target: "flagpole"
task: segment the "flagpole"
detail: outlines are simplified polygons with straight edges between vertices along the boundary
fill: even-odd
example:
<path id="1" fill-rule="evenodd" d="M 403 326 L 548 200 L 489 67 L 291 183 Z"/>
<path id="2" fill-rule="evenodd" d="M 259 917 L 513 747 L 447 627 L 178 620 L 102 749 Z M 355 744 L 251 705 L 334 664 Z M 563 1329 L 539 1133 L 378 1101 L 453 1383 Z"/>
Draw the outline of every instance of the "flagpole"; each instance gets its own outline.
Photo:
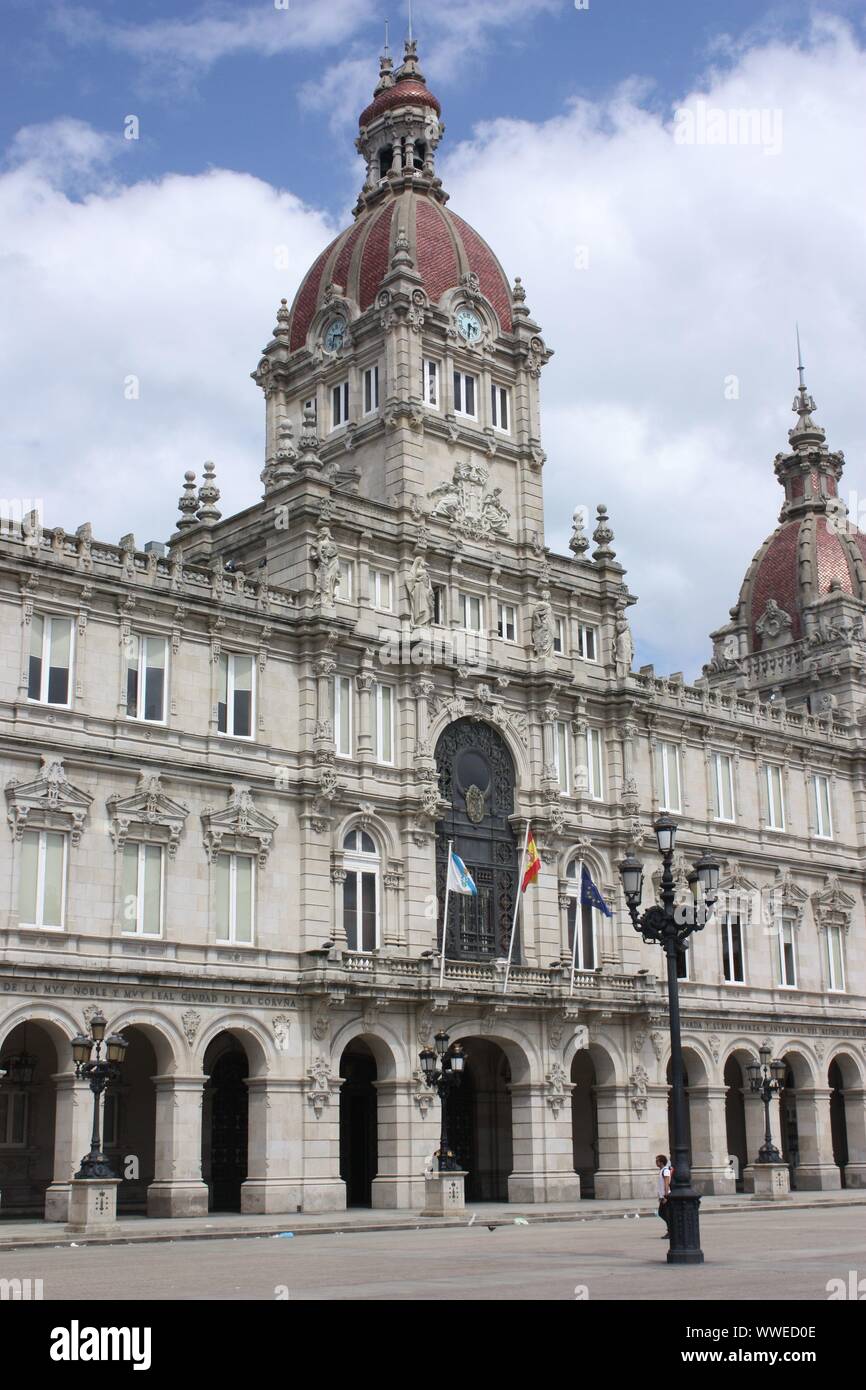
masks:
<path id="1" fill-rule="evenodd" d="M 573 939 L 570 984 L 569 995 L 573 996 L 578 934 L 578 928 L 582 926 L 582 883 L 583 861 L 578 863 L 578 886 L 577 909 L 574 926 Z"/>
<path id="2" fill-rule="evenodd" d="M 446 882 L 446 889 L 443 918 L 439 984 L 440 990 L 444 985 L 445 955 L 450 886 L 452 860 L 453 840 L 448 842 Z"/>
<path id="3" fill-rule="evenodd" d="M 525 860 L 530 830 L 530 820 L 527 819 L 526 828 L 515 897 L 515 905 L 510 938 L 503 993 L 507 993 L 512 958 L 515 933 L 520 902 L 522 894 L 521 889 L 525 866 Z"/>

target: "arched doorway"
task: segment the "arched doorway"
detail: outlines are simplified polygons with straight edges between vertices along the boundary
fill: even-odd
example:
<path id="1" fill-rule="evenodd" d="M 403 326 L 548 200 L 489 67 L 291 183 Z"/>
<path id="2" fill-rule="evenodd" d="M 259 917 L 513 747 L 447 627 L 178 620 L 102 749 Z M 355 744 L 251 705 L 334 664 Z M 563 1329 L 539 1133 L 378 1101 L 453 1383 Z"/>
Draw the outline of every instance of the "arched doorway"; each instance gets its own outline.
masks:
<path id="1" fill-rule="evenodd" d="M 209 1211 L 241 1211 L 241 1188 L 248 1172 L 248 1118 L 249 1102 L 246 1082 L 249 1075 L 249 1062 L 243 1047 L 232 1034 L 225 1031 L 212 1040 L 205 1053 L 204 1070 L 208 1078 L 204 1091 L 202 1135 L 202 1175 L 209 1188 Z"/>
<path id="2" fill-rule="evenodd" d="M 48 1031 L 37 1023 L 27 1022 L 14 1027 L 0 1045 L 0 1069 L 7 1073 L 0 1081 L 0 1189 L 2 1196 L 0 1216 L 13 1217 L 43 1215 L 45 1192 L 52 1181 L 54 1168 L 56 1094 L 54 1077 L 58 1070 L 57 1050 Z"/>
<path id="3" fill-rule="evenodd" d="M 596 1090 L 597 1081 L 595 1067 L 588 1051 L 582 1050 L 576 1053 L 571 1066 L 571 1078 L 574 1088 L 571 1095 L 572 1117 L 573 1165 L 580 1179 L 580 1194 L 582 1198 L 593 1198 L 595 1194 L 595 1176 L 599 1166 L 598 1129 Z"/>
<path id="4" fill-rule="evenodd" d="M 744 1093 L 745 1081 L 741 1062 L 736 1055 L 732 1055 L 726 1060 L 723 1077 L 726 1090 L 725 1099 L 726 1142 L 728 1155 L 736 1160 L 735 1165 L 736 1190 L 740 1192 L 744 1191 L 743 1173 L 749 1162 Z"/>
<path id="5" fill-rule="evenodd" d="M 153 1078 L 159 1070 L 156 1054 L 152 1043 L 143 1030 L 134 1026 L 123 1026 L 122 1033 L 128 1043 L 119 1081 L 108 1086 L 102 1102 L 102 1134 L 103 1150 L 114 1172 L 121 1180 L 117 1193 L 118 1211 L 126 1213 L 145 1212 L 147 1207 L 147 1190 L 154 1177 L 156 1100 Z"/>
<path id="6" fill-rule="evenodd" d="M 790 1190 L 797 1190 L 796 1174 L 800 1161 L 800 1151 L 795 1074 L 792 1067 L 788 1064 L 784 1089 L 780 1098 L 782 1155 L 789 1168 Z"/>
<path id="7" fill-rule="evenodd" d="M 845 1107 L 844 1081 L 839 1061 L 834 1058 L 828 1070 L 828 1083 L 831 1089 L 830 1100 L 830 1113 L 832 1148 L 834 1161 L 840 1170 L 841 1187 L 846 1187 L 846 1169 L 849 1159 L 848 1140 Z"/>
<path id="8" fill-rule="evenodd" d="M 508 1179 L 513 1169 L 511 1084 L 511 1068 L 504 1051 L 491 1040 L 475 1037 L 461 1039 L 467 1058 L 462 1083 L 448 1098 L 448 1131 L 450 1145 L 460 1164 L 467 1172 L 466 1199 L 472 1202 L 491 1201 L 508 1202 Z"/>
<path id="9" fill-rule="evenodd" d="M 340 1063 L 340 1076 L 345 1078 L 340 1091 L 340 1175 L 346 1186 L 346 1201 L 348 1207 L 372 1207 L 372 1183 L 377 1174 L 378 1156 L 376 1062 L 369 1046 L 362 1039 L 355 1039 L 344 1050 Z"/>
<path id="10" fill-rule="evenodd" d="M 451 807 L 436 827 L 436 871 L 440 918 L 444 909 L 448 846 L 450 840 L 472 876 L 478 889 L 477 895 L 450 894 L 445 953 L 449 959 L 496 959 L 507 955 L 512 924 L 518 871 L 517 847 L 509 818 L 514 812 L 515 767 L 509 749 L 497 731 L 482 721 L 463 717 L 447 727 L 438 740 L 435 753 L 441 796 Z M 514 944 L 513 961 L 520 960 L 519 937 Z"/>

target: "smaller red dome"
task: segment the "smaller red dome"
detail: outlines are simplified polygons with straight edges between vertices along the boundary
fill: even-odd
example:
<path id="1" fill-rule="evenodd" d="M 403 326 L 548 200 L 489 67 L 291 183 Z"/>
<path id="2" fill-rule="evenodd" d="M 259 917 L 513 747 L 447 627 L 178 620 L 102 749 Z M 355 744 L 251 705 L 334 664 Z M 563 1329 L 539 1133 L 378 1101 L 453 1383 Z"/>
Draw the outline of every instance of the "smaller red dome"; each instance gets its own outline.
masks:
<path id="1" fill-rule="evenodd" d="M 359 127 L 363 128 L 383 112 L 401 106 L 425 106 L 435 111 L 437 116 L 441 115 L 441 104 L 421 80 L 407 79 L 385 89 L 364 109 L 359 119 Z"/>

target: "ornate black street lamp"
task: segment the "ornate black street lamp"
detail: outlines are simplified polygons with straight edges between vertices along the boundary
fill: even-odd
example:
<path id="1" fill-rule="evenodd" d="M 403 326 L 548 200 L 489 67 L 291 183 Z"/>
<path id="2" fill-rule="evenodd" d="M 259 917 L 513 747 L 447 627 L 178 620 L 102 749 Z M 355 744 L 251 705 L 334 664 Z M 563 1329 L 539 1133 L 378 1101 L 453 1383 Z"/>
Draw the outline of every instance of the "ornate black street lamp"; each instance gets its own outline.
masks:
<path id="1" fill-rule="evenodd" d="M 784 1089 L 787 1068 L 785 1061 L 778 1059 L 770 1060 L 771 1050 L 765 1045 L 759 1049 L 759 1061 L 755 1061 L 747 1065 L 746 1070 L 748 1074 L 751 1091 L 761 1096 L 765 1111 L 765 1139 L 756 1159 L 757 1163 L 781 1163 L 785 1161 L 772 1141 L 770 1117 L 770 1103 L 773 1096 Z"/>
<path id="2" fill-rule="evenodd" d="M 694 865 L 694 872 L 688 877 L 693 897 L 684 905 L 675 905 L 675 882 L 672 867 L 677 825 L 670 816 L 664 814 L 656 821 L 654 828 L 663 863 L 660 892 L 661 904 L 655 904 L 639 915 L 643 884 L 643 865 L 631 849 L 619 867 L 628 908 L 635 930 L 641 933 L 643 941 L 660 943 L 666 955 L 671 1046 L 674 1170 L 670 1193 L 669 1249 L 667 1258 L 670 1263 L 702 1263 L 704 1258 L 700 1245 L 699 1218 L 700 1197 L 692 1187 L 690 1159 L 687 1137 L 687 1110 L 682 1053 L 677 966 L 686 949 L 687 937 L 707 924 L 717 897 L 720 870 L 717 862 L 706 850 Z"/>
<path id="3" fill-rule="evenodd" d="M 441 1031 L 434 1036 L 435 1048 L 424 1047 L 419 1054 L 423 1079 L 428 1086 L 437 1090 L 441 1104 L 440 1146 L 437 1155 L 439 1171 L 460 1171 L 460 1163 L 449 1146 L 447 1128 L 447 1099 L 451 1091 L 458 1088 L 462 1080 L 466 1058 L 460 1043 L 451 1044 L 447 1032 Z"/>
<path id="4" fill-rule="evenodd" d="M 100 1097 L 110 1083 L 119 1077 L 128 1042 L 121 1035 L 113 1034 L 105 1038 L 107 1019 L 98 1011 L 89 1019 L 90 1036 L 79 1034 L 71 1040 L 76 1076 L 87 1078 L 94 1098 L 93 1124 L 90 1153 L 82 1159 L 79 1171 L 74 1175 L 75 1179 L 115 1178 L 115 1174 L 101 1151 L 100 1128 Z M 106 1058 L 100 1057 L 104 1041 Z M 96 1051 L 95 1059 L 91 1060 L 94 1044 Z"/>

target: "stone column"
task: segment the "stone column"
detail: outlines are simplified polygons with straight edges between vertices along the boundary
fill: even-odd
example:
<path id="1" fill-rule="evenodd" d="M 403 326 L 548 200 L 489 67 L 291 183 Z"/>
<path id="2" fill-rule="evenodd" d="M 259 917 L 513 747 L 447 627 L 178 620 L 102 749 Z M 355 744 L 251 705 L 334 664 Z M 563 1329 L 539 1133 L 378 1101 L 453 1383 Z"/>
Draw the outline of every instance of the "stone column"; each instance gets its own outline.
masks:
<path id="1" fill-rule="evenodd" d="M 241 1212 L 245 1214 L 296 1212 L 302 1209 L 303 1198 L 298 1137 L 301 1129 L 299 1116 L 302 1083 L 298 1079 L 266 1077 L 248 1077 L 249 1108 L 248 1117 L 248 1160 L 247 1177 L 241 1188 Z"/>
<path id="2" fill-rule="evenodd" d="M 414 1096 L 418 1083 L 411 1079 L 375 1081 L 374 1085 L 377 1093 L 377 1174 L 372 1183 L 372 1206 L 377 1209 L 414 1208 L 424 1205 L 424 1163 L 415 1155 L 412 1137 L 415 1105 Z"/>
<path id="3" fill-rule="evenodd" d="M 647 1199 L 655 1190 L 655 1178 L 647 1147 L 648 1119 L 646 1112 L 639 1117 L 631 1104 L 633 1092 L 631 1088 L 614 1084 L 595 1085 L 597 1128 L 598 1166 L 594 1182 L 595 1196 L 600 1199 L 620 1198 Z M 649 1086 L 646 1099 L 649 1104 Z"/>
<path id="4" fill-rule="evenodd" d="M 330 705 L 330 684 L 336 670 L 336 661 L 330 657 L 323 657 L 316 664 L 317 689 L 316 740 L 334 742 L 336 735 L 336 730 L 331 725 L 331 735 L 329 739 L 326 731 L 331 721 Z"/>
<path id="5" fill-rule="evenodd" d="M 736 1191 L 735 1178 L 729 1174 L 725 1109 L 726 1086 L 706 1086 L 689 1088 L 692 1148 L 691 1159 L 693 1188 L 705 1195 L 730 1195 Z"/>
<path id="6" fill-rule="evenodd" d="M 78 1080 L 73 1073 L 58 1074 L 53 1077 L 56 1089 L 54 1169 L 52 1182 L 46 1190 L 44 1211 L 46 1220 L 65 1222 L 69 1219 L 70 1183 L 83 1158 L 90 1150 L 93 1113 L 93 1095 L 86 1080 Z"/>
<path id="7" fill-rule="evenodd" d="M 833 1157 L 829 1105 L 831 1092 L 827 1086 L 799 1088 L 795 1090 L 799 1144 L 799 1163 L 795 1171 L 795 1184 L 798 1190 L 837 1190 L 841 1188 L 841 1175 Z"/>
<path id="8" fill-rule="evenodd" d="M 371 694 L 373 682 L 373 675 L 368 672 L 362 672 L 355 678 L 359 695 L 359 713 L 356 745 L 358 758 L 371 759 L 373 752 L 373 728 L 371 718 Z"/>
<path id="9" fill-rule="evenodd" d="M 531 1082 L 514 1083 L 511 1090 L 513 1170 L 508 1179 L 509 1203 L 574 1202 L 580 1198 L 580 1182 L 573 1166 L 571 1131 L 571 1083 L 558 1074 L 543 1084 Z M 548 1097 L 556 1103 L 549 1105 Z"/>
<path id="10" fill-rule="evenodd" d="M 302 1202 L 304 1212 L 346 1210 L 346 1186 L 340 1175 L 340 1076 L 331 1073 L 327 1055 L 319 1054 L 307 1069 L 306 1079 L 298 1083 L 296 1121 L 290 1132 L 303 1136 L 301 1143 L 303 1170 Z"/>
<path id="11" fill-rule="evenodd" d="M 205 1077 L 167 1075 L 154 1078 L 156 1094 L 155 1127 L 155 1155 L 154 1178 L 147 1191 L 147 1210 L 150 1217 L 194 1217 L 207 1215 L 208 1209 L 208 1189 L 202 1178 L 202 1106 Z"/>
<path id="12" fill-rule="evenodd" d="M 862 1088 L 846 1088 L 844 1089 L 845 1121 L 848 1149 L 848 1162 L 845 1168 L 845 1180 L 846 1188 L 866 1188 L 866 1091 Z"/>

